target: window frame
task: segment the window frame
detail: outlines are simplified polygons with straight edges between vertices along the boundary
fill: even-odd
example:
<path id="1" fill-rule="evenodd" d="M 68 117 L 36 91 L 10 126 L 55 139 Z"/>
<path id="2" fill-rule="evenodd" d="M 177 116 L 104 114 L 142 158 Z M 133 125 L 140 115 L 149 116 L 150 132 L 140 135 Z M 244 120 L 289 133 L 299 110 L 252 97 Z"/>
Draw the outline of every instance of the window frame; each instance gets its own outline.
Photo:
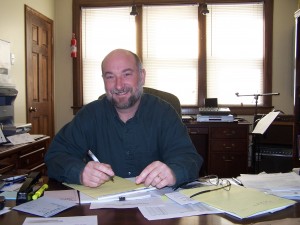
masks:
<path id="1" fill-rule="evenodd" d="M 83 70 L 82 66 L 81 41 L 81 7 L 102 7 L 125 6 L 132 6 L 132 0 L 117 0 L 113 1 L 107 0 L 73 0 L 73 4 L 72 9 L 73 13 L 72 20 L 73 32 L 75 33 L 77 41 L 77 58 L 73 58 L 73 106 L 71 107 L 74 115 L 83 107 L 83 81 L 82 76 Z M 263 92 L 268 93 L 272 92 L 272 63 L 273 27 L 273 14 L 274 0 L 207 0 L 204 2 L 208 4 L 221 3 L 236 3 L 259 2 L 264 2 L 265 5 L 264 10 L 264 54 L 263 79 Z M 199 30 L 201 30 L 199 37 L 199 65 L 198 70 L 199 74 L 198 83 L 198 106 L 182 106 L 182 114 L 193 114 L 197 108 L 203 106 L 207 90 L 206 81 L 206 17 L 199 12 Z M 135 2 L 140 12 L 142 4 L 152 5 L 185 4 L 202 4 L 204 0 L 189 1 L 191 0 L 137 0 Z M 140 14 L 136 16 L 137 36 L 137 54 L 142 57 L 142 38 L 141 34 L 142 24 L 142 15 Z M 227 105 L 235 115 L 253 115 L 255 106 L 233 106 Z M 272 96 L 261 96 L 263 102 L 261 106 L 258 106 L 257 113 L 267 113 L 273 108 L 272 103 Z"/>

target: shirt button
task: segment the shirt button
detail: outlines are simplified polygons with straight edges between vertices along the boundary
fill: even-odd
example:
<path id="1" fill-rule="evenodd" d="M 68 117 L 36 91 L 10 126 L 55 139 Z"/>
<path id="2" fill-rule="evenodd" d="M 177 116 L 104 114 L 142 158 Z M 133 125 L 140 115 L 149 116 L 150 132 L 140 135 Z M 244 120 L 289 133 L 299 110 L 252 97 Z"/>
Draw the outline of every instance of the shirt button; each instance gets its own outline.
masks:
<path id="1" fill-rule="evenodd" d="M 127 151 L 126 154 L 129 155 L 130 153 L 130 151 Z"/>
<path id="2" fill-rule="evenodd" d="M 128 175 L 131 175 L 131 172 L 128 172 Z"/>

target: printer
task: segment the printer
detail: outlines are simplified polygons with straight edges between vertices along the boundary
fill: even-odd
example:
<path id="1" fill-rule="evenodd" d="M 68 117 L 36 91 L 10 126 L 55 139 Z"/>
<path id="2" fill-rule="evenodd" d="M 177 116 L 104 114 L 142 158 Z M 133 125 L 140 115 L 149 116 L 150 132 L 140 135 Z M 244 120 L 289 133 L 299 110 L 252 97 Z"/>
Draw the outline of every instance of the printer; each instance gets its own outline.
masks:
<path id="1" fill-rule="evenodd" d="M 28 132 L 31 130 L 31 124 L 15 124 L 14 121 L 14 102 L 17 96 L 18 92 L 14 87 L 8 86 L 0 86 L 0 127 L 2 131 L 2 132 L 5 137 L 17 134 Z"/>

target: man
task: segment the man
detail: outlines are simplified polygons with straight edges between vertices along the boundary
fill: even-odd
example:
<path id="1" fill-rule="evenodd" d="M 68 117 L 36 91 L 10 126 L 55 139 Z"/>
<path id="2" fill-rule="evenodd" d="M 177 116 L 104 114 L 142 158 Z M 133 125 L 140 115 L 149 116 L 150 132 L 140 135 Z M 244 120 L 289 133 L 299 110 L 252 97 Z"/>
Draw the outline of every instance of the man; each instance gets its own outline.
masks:
<path id="1" fill-rule="evenodd" d="M 136 177 L 136 184 L 143 183 L 147 186 L 151 185 L 160 188 L 167 186 L 175 186 L 181 183 L 193 180 L 197 178 L 203 159 L 196 151 L 188 135 L 186 128 L 173 107 L 159 98 L 148 94 L 143 94 L 143 89 L 146 73 L 137 55 L 124 49 L 118 49 L 109 53 L 102 62 L 102 74 L 106 92 L 106 97 L 88 104 L 79 111 L 72 121 L 63 127 L 55 137 L 44 159 L 48 168 L 48 176 L 62 182 L 75 183 L 80 183 L 86 186 L 95 187 L 105 183 L 115 175 L 122 177 Z M 87 156 L 87 150 L 91 150 L 100 162 L 92 161 Z"/>

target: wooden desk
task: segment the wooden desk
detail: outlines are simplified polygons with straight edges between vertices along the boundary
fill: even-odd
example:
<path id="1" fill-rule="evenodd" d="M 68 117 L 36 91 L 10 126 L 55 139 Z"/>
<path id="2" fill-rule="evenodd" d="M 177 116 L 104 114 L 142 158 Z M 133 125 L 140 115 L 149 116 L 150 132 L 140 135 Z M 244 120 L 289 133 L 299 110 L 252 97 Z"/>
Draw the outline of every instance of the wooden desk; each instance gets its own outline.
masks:
<path id="1" fill-rule="evenodd" d="M 267 214 L 256 217 L 256 218 L 240 220 L 224 214 L 214 215 L 206 215 L 160 220 L 148 221 L 136 208 L 132 209 L 100 209 L 90 210 L 89 208 L 90 204 L 78 205 L 60 213 L 55 216 L 56 217 L 78 216 L 97 215 L 99 225 L 205 225 L 221 225 L 248 224 L 256 222 L 275 220 L 287 218 L 300 218 L 300 201 L 297 204 L 283 210 L 271 214 Z M 12 210 L 12 211 L 3 215 L 0 215 L 0 225 L 22 225 L 26 217 L 33 217 L 33 215 Z M 51 180 L 48 182 L 50 189 L 54 190 L 67 189 L 67 187 L 55 181 Z M 6 206 L 15 206 L 15 201 L 8 201 Z"/>
<path id="2" fill-rule="evenodd" d="M 204 159 L 204 165 L 200 172 L 200 176 L 211 174 L 215 174 L 221 177 L 235 177 L 243 173 L 249 172 L 248 163 L 249 134 L 249 122 L 239 122 L 241 123 L 233 122 L 185 122 L 190 136 L 198 152 Z"/>
<path id="3" fill-rule="evenodd" d="M 22 144 L 18 145 L 4 145 L 0 146 L 0 174 L 10 173 L 14 173 L 16 171 L 23 171 L 27 173 L 34 171 L 41 171 L 46 176 L 46 167 L 44 161 L 44 156 L 48 148 L 50 137 L 45 136 L 31 143 Z"/>

